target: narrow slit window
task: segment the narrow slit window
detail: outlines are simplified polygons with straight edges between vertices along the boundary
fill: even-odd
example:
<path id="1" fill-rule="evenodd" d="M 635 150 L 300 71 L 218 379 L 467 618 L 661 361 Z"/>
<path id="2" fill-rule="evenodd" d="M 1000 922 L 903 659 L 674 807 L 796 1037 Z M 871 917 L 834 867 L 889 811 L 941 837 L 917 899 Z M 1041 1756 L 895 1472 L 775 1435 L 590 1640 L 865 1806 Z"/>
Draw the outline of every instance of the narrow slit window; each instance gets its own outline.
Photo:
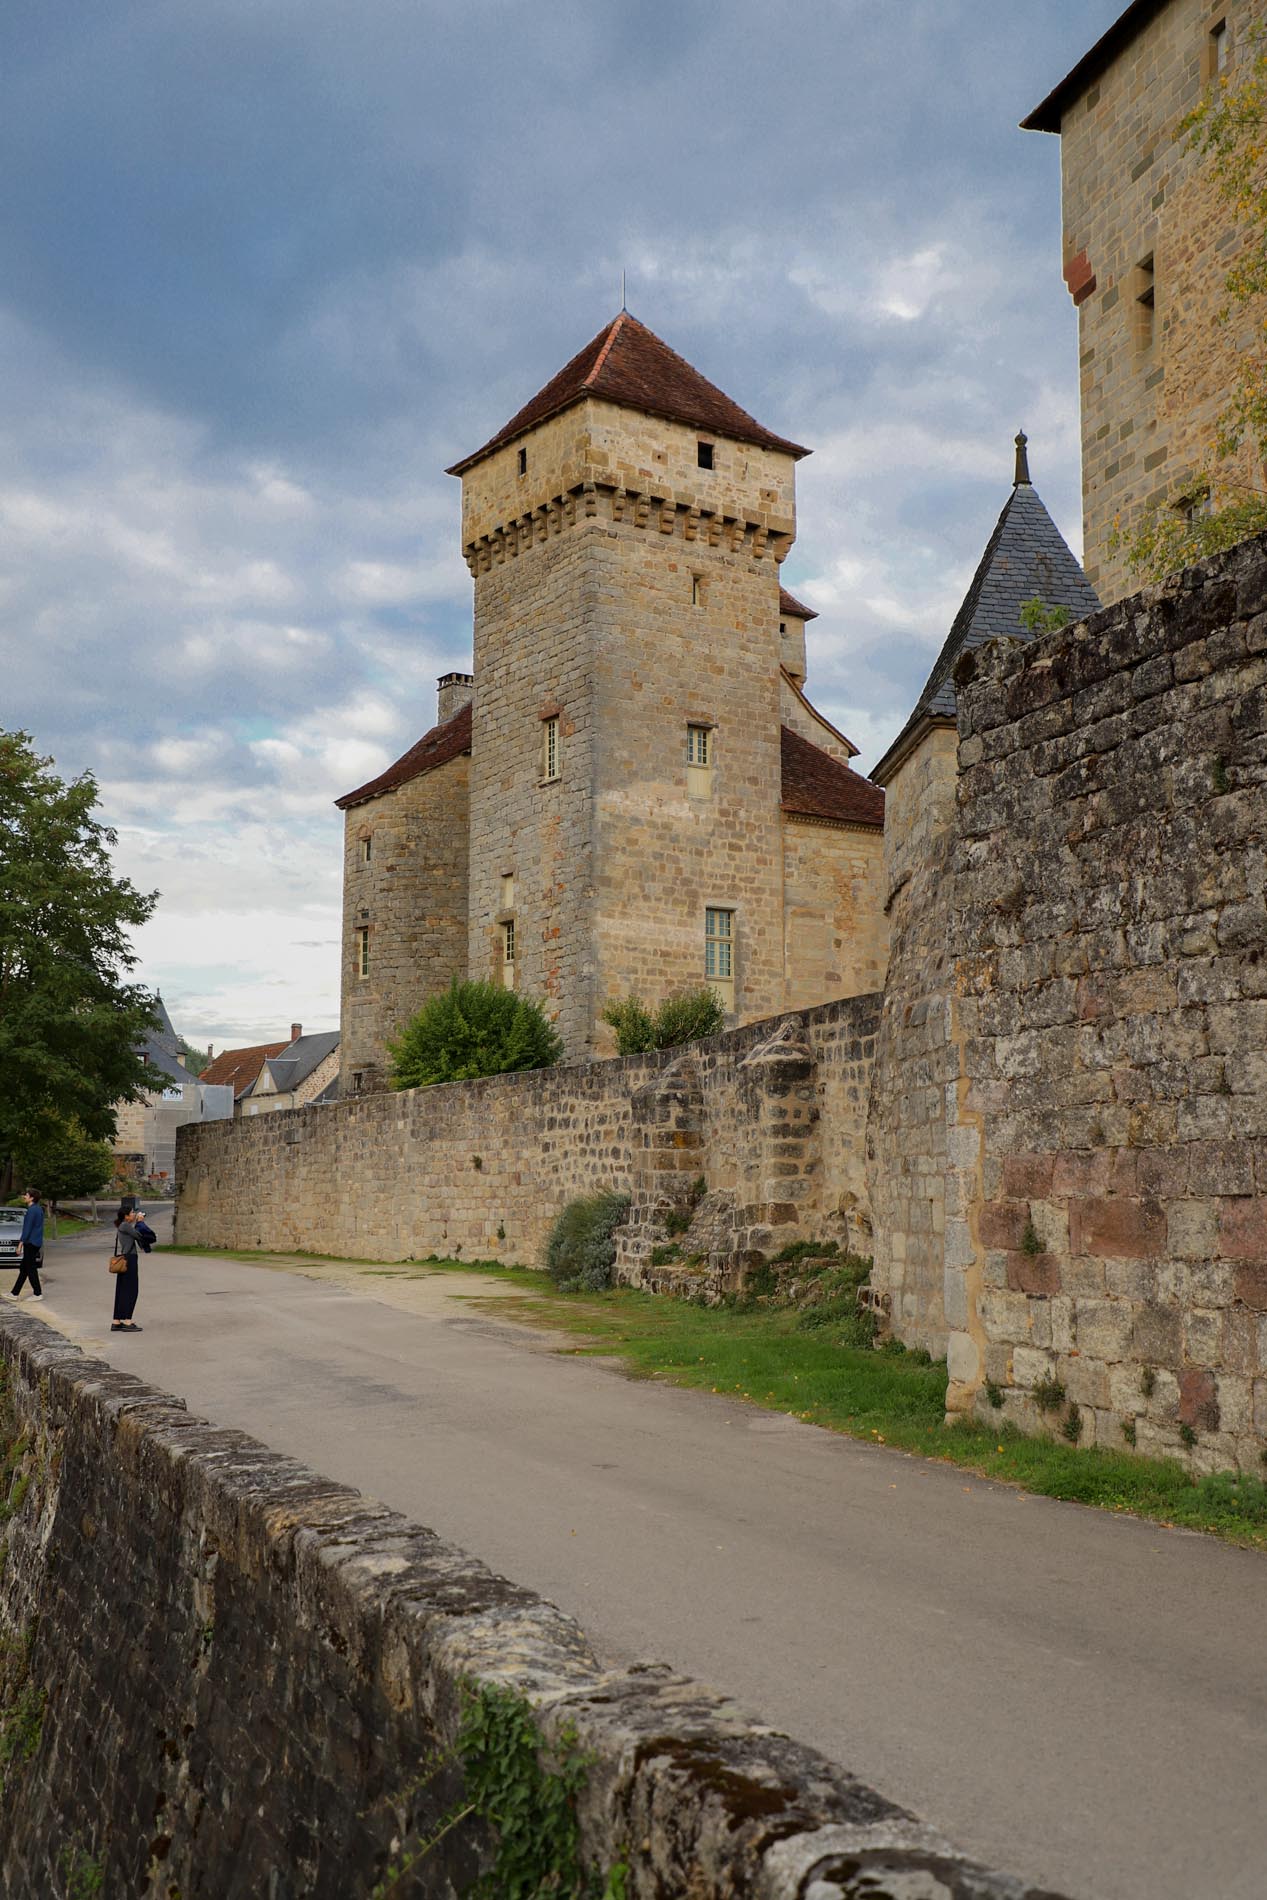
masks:
<path id="1" fill-rule="evenodd" d="M 512 871 L 501 875 L 501 906 L 504 912 L 514 908 L 514 875 Z"/>
<path id="2" fill-rule="evenodd" d="M 360 840 L 360 860 L 362 864 L 370 864 L 372 851 L 372 839 L 367 836 Z"/>
<path id="3" fill-rule="evenodd" d="M 528 453 L 526 447 L 521 447 L 518 451 L 518 474 L 521 476 L 526 475 L 528 463 Z"/>
<path id="4" fill-rule="evenodd" d="M 560 748 L 559 721 L 557 717 L 550 717 L 543 722 L 542 777 L 548 781 L 556 780 L 560 774 Z"/>
<path id="5" fill-rule="evenodd" d="M 689 766 L 706 768 L 712 764 L 711 735 L 710 728 L 703 725 L 687 725 L 687 762 Z"/>
<path id="6" fill-rule="evenodd" d="M 514 919 L 508 919 L 502 925 L 502 936 L 503 962 L 508 965 L 513 965 L 515 961 L 516 937 L 516 927 Z"/>
<path id="7" fill-rule="evenodd" d="M 1227 70 L 1229 50 L 1229 38 L 1226 19 L 1216 23 L 1209 31 L 1207 47 L 1207 78 L 1211 80 L 1219 78 Z"/>
<path id="8" fill-rule="evenodd" d="M 697 458 L 699 469 L 713 470 L 715 466 L 714 453 L 714 443 L 700 440 L 697 446 Z"/>
<path id="9" fill-rule="evenodd" d="M 363 927 L 356 930 L 356 966 L 358 978 L 368 978 L 369 970 L 369 928 Z"/>
<path id="10" fill-rule="evenodd" d="M 1149 254 L 1135 269 L 1134 325 L 1136 349 L 1143 351 L 1153 346 L 1155 330 L 1156 278 L 1154 254 Z"/>
<path id="11" fill-rule="evenodd" d="M 705 947 L 705 978 L 723 983 L 733 982 L 733 913 L 730 909 L 708 908 L 706 912 Z"/>
<path id="12" fill-rule="evenodd" d="M 695 607 L 702 607 L 704 603 L 704 582 L 702 576 L 693 574 L 691 584 L 691 604 Z"/>

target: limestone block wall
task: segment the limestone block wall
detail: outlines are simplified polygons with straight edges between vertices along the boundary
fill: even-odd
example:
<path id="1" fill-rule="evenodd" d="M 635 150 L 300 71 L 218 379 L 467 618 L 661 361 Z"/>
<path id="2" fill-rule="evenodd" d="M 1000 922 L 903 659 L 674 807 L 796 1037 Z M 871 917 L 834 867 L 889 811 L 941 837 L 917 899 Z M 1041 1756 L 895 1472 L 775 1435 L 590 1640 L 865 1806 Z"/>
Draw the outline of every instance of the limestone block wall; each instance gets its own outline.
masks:
<path id="1" fill-rule="evenodd" d="M 1079 1409 L 1083 1441 L 1192 1455 L 1199 1468 L 1238 1464 L 1260 1476 L 1267 1433 L 1267 541 L 1258 540 L 1033 646 L 998 644 L 961 666 L 959 803 L 954 888 L 956 1092 L 949 1100 L 948 1141 L 980 1145 L 980 1201 L 971 1209 L 972 1257 L 964 1272 L 983 1375 L 1004 1391 L 1004 1415 L 1031 1426 L 1068 1416 L 1036 1410 L 1034 1389 L 1054 1379 Z"/>
<path id="2" fill-rule="evenodd" d="M 641 1092 L 654 1091 L 682 1057 L 671 1051 L 401 1093 L 386 1093 L 191 1130 L 178 1147 L 177 1235 L 182 1244 L 311 1251 L 378 1259 L 458 1255 L 537 1266 L 551 1222 L 569 1199 L 598 1188 L 632 1191 L 641 1139 L 636 1102 Z M 798 1237 L 866 1236 L 865 1127 L 878 998 L 851 998 L 726 1034 L 690 1048 L 697 1107 L 687 1180 L 703 1174 L 708 1188 L 743 1209 L 778 1199 L 783 1204 L 769 1236 L 771 1251 Z M 754 1113 L 749 1058 L 788 1021 L 807 1050 L 811 1114 L 825 1134 L 812 1156 L 794 1160 L 770 1148 L 777 1139 Z M 796 1192 L 773 1192 L 783 1179 L 795 1180 Z"/>
<path id="3" fill-rule="evenodd" d="M 1239 249 L 1233 220 L 1211 185 L 1207 169 L 1176 135 L 1177 124 L 1198 100 L 1209 73 L 1210 31 L 1221 20 L 1227 29 L 1231 76 L 1252 58 L 1249 31 L 1267 17 L 1264 0 L 1233 0 L 1215 10 L 1207 0 L 1171 0 L 1143 25 L 1103 75 L 1065 112 L 1061 126 L 1065 277 L 1079 307 L 1085 562 L 1087 577 L 1105 602 L 1120 598 L 1134 587 L 1122 552 L 1108 545 L 1118 522 L 1128 533 L 1148 506 L 1182 491 L 1186 479 L 1213 452 L 1215 419 L 1228 400 L 1237 356 L 1255 336 L 1253 314 L 1225 326 L 1216 323 L 1227 269 Z M 1246 457 L 1228 473 L 1253 480 L 1253 457 Z M 1152 313 L 1139 298 L 1152 291 Z"/>
<path id="4" fill-rule="evenodd" d="M 887 785 L 884 842 L 885 911 L 889 926 L 889 958 L 868 1127 L 868 1187 L 875 1232 L 873 1285 L 889 1311 L 897 1337 L 940 1356 L 948 1350 L 950 1330 L 963 1331 L 967 1315 L 957 1282 L 946 1299 L 945 1244 L 949 1156 L 947 1098 L 955 1086 L 956 1060 L 952 1044 L 951 863 L 955 823 L 956 733 L 943 723 L 932 725 Z"/>
<path id="5" fill-rule="evenodd" d="M 460 756 L 346 813 L 342 942 L 340 1080 L 345 1095 L 386 1085 L 387 1045 L 429 996 L 447 987 L 454 975 L 466 975 L 470 758 Z M 361 976 L 358 931 L 369 929 L 369 970 Z"/>
<path id="6" fill-rule="evenodd" d="M 822 997 L 878 992 L 884 986 L 888 951 L 888 928 L 884 910 L 884 839 L 880 829 L 825 824 L 784 814 L 783 836 L 785 1008 L 811 1007 Z"/>
<path id="7" fill-rule="evenodd" d="M 155 1900 L 176 1896 L 268 1894 L 276 1900 L 337 1900 L 383 1892 L 454 1900 L 490 1878 L 493 1835 L 471 1800 L 455 1741 L 465 1693 L 491 1684 L 527 1699 L 548 1748 L 570 1724 L 587 1766 L 577 1816 L 584 1864 L 601 1875 L 624 1861 L 628 1900 L 688 1892 L 700 1900 L 745 1894 L 780 1900 L 839 1900 L 866 1887 L 953 1900 L 1040 1900 L 1020 1882 L 988 1873 L 846 1771 L 787 1738 L 747 1723 L 724 1698 L 654 1662 L 607 1670 L 576 1623 L 422 1527 L 242 1435 L 190 1416 L 181 1402 L 80 1352 L 41 1323 L 9 1311 L 0 1324 L 0 1453 L 14 1482 L 0 1529 L 0 1711 L 7 1739 L 0 1886 L 8 1900 L 92 1891 Z"/>

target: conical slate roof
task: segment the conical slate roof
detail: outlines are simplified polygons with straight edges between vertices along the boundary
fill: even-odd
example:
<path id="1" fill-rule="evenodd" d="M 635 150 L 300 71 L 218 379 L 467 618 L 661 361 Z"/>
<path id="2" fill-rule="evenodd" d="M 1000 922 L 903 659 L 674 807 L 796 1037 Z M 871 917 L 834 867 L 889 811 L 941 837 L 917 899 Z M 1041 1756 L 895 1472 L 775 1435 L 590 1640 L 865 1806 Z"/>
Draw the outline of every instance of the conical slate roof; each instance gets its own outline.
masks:
<path id="1" fill-rule="evenodd" d="M 1037 597 L 1046 607 L 1065 606 L 1076 621 L 1099 609 L 1100 601 L 1029 479 L 1025 437 L 1017 437 L 1017 478 L 945 642 L 905 727 L 871 775 L 878 777 L 921 719 L 955 719 L 957 699 L 951 674 L 960 653 L 1002 636 L 1030 641 L 1036 635 L 1020 623 L 1021 606 Z"/>
<path id="2" fill-rule="evenodd" d="M 490 440 L 447 470 L 455 476 L 541 422 L 590 396 L 801 458 L 810 451 L 767 430 L 627 311 L 623 310 Z"/>

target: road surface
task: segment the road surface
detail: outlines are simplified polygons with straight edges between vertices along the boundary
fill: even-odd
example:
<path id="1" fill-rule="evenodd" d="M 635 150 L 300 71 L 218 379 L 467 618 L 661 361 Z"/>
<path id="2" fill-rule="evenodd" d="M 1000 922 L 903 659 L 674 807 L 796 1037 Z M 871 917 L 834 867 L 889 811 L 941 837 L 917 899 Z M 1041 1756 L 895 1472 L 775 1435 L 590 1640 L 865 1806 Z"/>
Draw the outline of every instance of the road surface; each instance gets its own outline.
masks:
<path id="1" fill-rule="evenodd" d="M 184 1397 L 192 1408 L 383 1499 L 574 1614 L 610 1659 L 658 1658 L 726 1690 L 755 1714 L 821 1749 L 989 1863 L 1088 1900 L 1259 1900 L 1267 1890 L 1267 1558 L 1199 1536 L 1042 1499 L 722 1398 L 626 1379 L 613 1363 L 568 1356 L 555 1338 L 484 1315 L 469 1297 L 490 1291 L 479 1277 L 359 1278 L 351 1289 L 296 1272 L 161 1253 L 143 1264 L 138 1337 L 111 1335 L 104 1235 L 49 1244 L 45 1318 L 92 1352 Z"/>

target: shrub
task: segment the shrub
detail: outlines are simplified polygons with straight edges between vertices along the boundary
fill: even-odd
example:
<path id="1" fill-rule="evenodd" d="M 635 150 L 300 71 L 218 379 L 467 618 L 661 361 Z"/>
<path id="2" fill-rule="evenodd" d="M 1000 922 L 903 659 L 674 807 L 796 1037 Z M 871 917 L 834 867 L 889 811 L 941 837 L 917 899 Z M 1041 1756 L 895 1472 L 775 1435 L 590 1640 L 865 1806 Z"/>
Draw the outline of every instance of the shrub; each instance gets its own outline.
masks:
<path id="1" fill-rule="evenodd" d="M 454 981 L 449 990 L 430 999 L 389 1046 L 392 1058 L 391 1080 L 393 1088 L 406 1089 L 509 1072 L 539 1069 L 556 1064 L 563 1053 L 561 1040 L 537 1003 L 491 981 Z"/>
<path id="2" fill-rule="evenodd" d="M 725 1027 L 725 1011 L 717 991 L 705 986 L 665 998 L 653 1017 L 639 997 L 632 995 L 622 1001 L 610 1002 L 602 1012 L 602 1019 L 616 1030 L 618 1054 L 625 1055 L 673 1047 L 719 1033 Z"/>
<path id="3" fill-rule="evenodd" d="M 571 1201 L 555 1221 L 547 1241 L 544 1260 L 545 1269 L 561 1292 L 604 1290 L 611 1285 L 611 1270 L 615 1260 L 614 1232 L 629 1208 L 629 1195 L 601 1192 Z"/>

